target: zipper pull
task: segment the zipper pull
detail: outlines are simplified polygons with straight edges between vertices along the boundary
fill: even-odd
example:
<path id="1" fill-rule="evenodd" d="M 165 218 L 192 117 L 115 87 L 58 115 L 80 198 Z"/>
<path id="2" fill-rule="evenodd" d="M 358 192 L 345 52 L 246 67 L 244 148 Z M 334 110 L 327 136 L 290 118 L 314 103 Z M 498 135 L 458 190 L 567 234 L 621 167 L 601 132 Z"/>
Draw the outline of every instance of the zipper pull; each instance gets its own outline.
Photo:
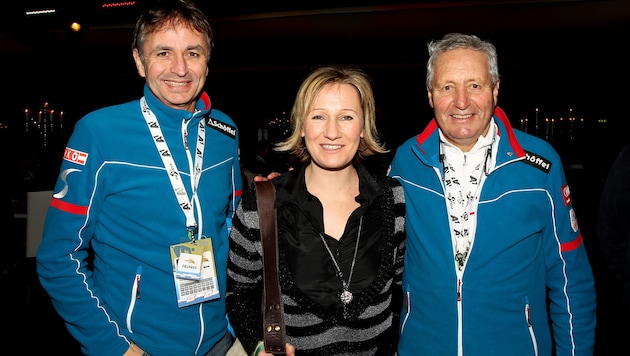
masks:
<path id="1" fill-rule="evenodd" d="M 141 277 L 140 274 L 137 274 L 136 277 L 136 299 L 141 299 L 140 282 Z"/>
<path id="2" fill-rule="evenodd" d="M 533 326 L 532 325 L 531 322 L 531 318 L 530 305 L 528 304 L 527 303 L 525 308 L 526 310 L 526 318 L 528 326 L 529 327 Z"/>

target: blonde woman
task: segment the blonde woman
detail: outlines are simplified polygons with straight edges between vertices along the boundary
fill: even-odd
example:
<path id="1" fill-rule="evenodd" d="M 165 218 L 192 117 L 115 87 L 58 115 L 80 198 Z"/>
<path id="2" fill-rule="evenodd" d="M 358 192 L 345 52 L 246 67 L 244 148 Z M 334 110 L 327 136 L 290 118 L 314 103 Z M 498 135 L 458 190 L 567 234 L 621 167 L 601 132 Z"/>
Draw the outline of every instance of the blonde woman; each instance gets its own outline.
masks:
<path id="1" fill-rule="evenodd" d="M 404 198 L 400 185 L 389 177 L 371 175 L 361 162 L 366 156 L 388 152 L 378 141 L 375 119 L 375 105 L 369 78 L 357 69 L 330 66 L 315 69 L 300 86 L 291 114 L 292 135 L 275 149 L 291 153 L 294 169 L 273 180 L 277 193 L 277 202 L 280 278 L 287 334 L 287 355 L 389 355 L 395 353 L 397 341 L 397 322 L 401 301 L 400 287 L 404 249 Z M 230 241 L 227 301 L 229 317 L 238 338 L 249 355 L 267 355 L 263 348 L 261 297 L 263 288 L 260 234 L 255 192 L 251 190 L 244 193 L 236 215 Z"/>

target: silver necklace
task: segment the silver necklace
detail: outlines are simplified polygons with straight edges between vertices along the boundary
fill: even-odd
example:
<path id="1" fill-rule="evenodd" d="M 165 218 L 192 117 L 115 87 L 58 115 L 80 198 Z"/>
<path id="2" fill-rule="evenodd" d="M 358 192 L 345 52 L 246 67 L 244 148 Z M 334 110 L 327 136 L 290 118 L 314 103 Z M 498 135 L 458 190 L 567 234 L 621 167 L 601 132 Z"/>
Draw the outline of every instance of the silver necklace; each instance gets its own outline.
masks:
<path id="1" fill-rule="evenodd" d="M 360 219 L 358 230 L 356 243 L 353 257 L 349 274 L 348 281 L 344 281 L 343 274 L 333 254 L 321 233 L 319 235 L 324 245 L 332 260 L 337 271 L 337 277 L 341 280 L 342 286 L 342 291 L 339 297 L 344 306 L 344 313 L 345 311 L 345 306 L 350 303 L 353 299 L 353 294 L 349 290 L 358 251 L 360 237 L 362 226 L 362 222 L 363 216 L 361 216 Z"/>

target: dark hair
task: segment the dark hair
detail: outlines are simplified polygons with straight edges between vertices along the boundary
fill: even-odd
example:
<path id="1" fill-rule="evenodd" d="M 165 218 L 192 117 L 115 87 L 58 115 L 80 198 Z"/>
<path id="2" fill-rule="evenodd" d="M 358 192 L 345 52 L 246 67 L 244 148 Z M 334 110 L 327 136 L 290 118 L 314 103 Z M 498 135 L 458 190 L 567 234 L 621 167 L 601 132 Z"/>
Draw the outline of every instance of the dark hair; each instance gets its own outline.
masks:
<path id="1" fill-rule="evenodd" d="M 181 24 L 185 24 L 191 28 L 205 35 L 208 49 L 207 58 L 210 59 L 211 50 L 214 44 L 212 29 L 206 16 L 196 5 L 194 1 L 190 0 L 160 0 L 153 6 L 145 10 L 136 23 L 133 35 L 132 49 L 137 49 L 140 59 L 144 62 L 143 46 L 147 36 L 168 26 L 173 26 Z"/>

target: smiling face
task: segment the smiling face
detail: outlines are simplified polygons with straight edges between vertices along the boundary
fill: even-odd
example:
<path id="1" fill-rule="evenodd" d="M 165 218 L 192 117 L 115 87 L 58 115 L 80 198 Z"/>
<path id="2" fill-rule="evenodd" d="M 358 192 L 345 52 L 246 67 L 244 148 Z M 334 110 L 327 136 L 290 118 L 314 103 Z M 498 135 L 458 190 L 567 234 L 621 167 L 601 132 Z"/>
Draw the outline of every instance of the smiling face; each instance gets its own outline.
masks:
<path id="1" fill-rule="evenodd" d="M 302 132 L 306 147 L 315 165 L 328 170 L 339 170 L 351 166 L 352 162 L 359 147 L 363 133 L 364 116 L 358 91 L 352 84 L 326 84 L 318 94 L 310 110 L 305 117 Z"/>
<path id="2" fill-rule="evenodd" d="M 466 152 L 472 148 L 479 137 L 487 133 L 498 98 L 499 82 L 493 85 L 491 75 L 489 71 L 487 57 L 483 52 L 469 49 L 455 49 L 443 53 L 438 57 L 435 63 L 432 89 L 428 91 L 429 102 L 434 111 L 435 117 L 440 128 L 447 140 Z"/>
<path id="3" fill-rule="evenodd" d="M 187 26 L 180 24 L 176 24 L 172 26 L 168 25 L 148 35 L 143 46 L 144 60 L 135 48 L 133 54 L 136 65 L 139 74 L 146 79 L 147 85 L 155 96 L 166 105 L 172 108 L 194 111 L 197 98 L 199 94 L 203 89 L 209 71 L 208 66 L 208 55 L 209 51 L 206 38 L 203 34 Z"/>

